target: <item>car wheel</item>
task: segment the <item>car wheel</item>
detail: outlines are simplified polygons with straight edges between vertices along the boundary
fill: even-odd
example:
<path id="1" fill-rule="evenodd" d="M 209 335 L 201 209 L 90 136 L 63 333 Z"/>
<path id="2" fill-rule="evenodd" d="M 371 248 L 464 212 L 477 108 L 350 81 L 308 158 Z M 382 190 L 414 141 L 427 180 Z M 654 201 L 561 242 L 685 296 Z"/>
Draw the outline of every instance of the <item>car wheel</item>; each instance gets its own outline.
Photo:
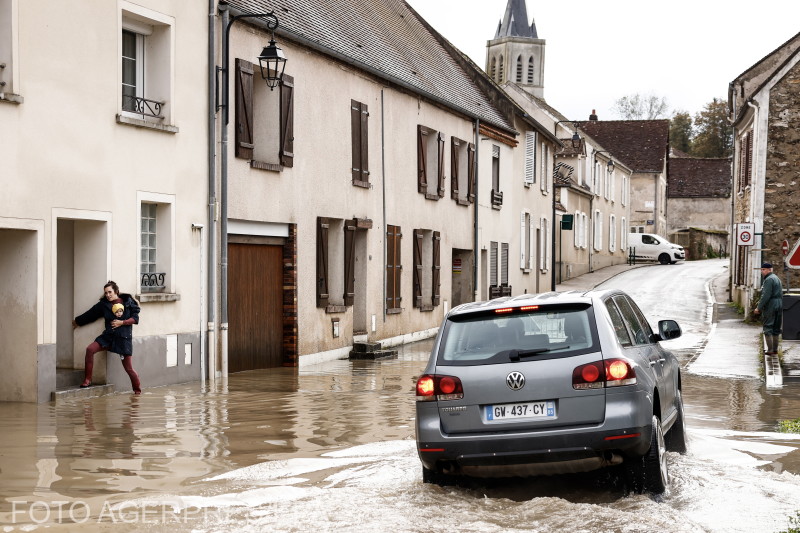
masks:
<path id="1" fill-rule="evenodd" d="M 660 264 L 665 265 L 670 263 L 670 258 L 668 254 L 666 253 L 661 253 L 663 254 L 659 255 L 658 260 Z"/>
<path id="2" fill-rule="evenodd" d="M 433 484 L 441 486 L 453 485 L 453 481 L 450 476 L 448 476 L 422 466 L 422 477 L 423 483 L 428 484 Z"/>
<path id="3" fill-rule="evenodd" d="M 685 430 L 685 425 L 684 410 L 681 393 L 678 390 L 676 398 L 677 419 L 671 428 L 665 436 L 666 449 L 669 451 L 685 454 L 687 450 Z"/>
<path id="4" fill-rule="evenodd" d="M 668 476 L 666 458 L 666 449 L 663 432 L 659 418 L 653 414 L 652 420 L 651 441 L 650 447 L 644 456 L 630 461 L 627 470 L 627 477 L 633 491 L 638 494 L 649 492 L 656 494 L 662 494 L 668 485 Z"/>

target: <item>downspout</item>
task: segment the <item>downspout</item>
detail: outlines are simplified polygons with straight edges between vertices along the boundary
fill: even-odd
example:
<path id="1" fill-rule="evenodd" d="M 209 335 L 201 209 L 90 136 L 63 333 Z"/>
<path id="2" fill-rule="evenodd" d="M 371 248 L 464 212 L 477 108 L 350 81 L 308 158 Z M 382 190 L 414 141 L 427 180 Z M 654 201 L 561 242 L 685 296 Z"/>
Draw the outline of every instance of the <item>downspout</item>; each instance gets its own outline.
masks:
<path id="1" fill-rule="evenodd" d="M 478 266 L 480 250 L 479 249 L 479 218 L 478 214 L 479 210 L 479 160 L 479 137 L 480 119 L 475 117 L 475 130 L 474 134 L 475 140 L 475 154 L 474 175 L 475 179 L 474 188 L 475 199 L 474 206 L 473 246 L 474 250 L 473 265 L 473 301 L 479 301 L 478 284 Z"/>
<path id="2" fill-rule="evenodd" d="M 758 219 L 758 222 L 755 227 L 756 233 L 761 232 L 761 237 L 760 248 L 764 248 L 764 218 L 763 213 L 765 181 L 763 187 L 759 188 L 753 187 L 751 182 L 751 191 L 759 191 L 762 196 L 759 203 L 761 204 L 761 216 L 757 217 L 755 197 L 751 201 L 751 210 L 752 220 L 755 224 Z M 758 103 L 749 98 L 746 102 L 748 106 L 754 109 L 753 122 L 753 145 L 756 146 L 756 141 L 758 137 L 758 118 L 760 107 Z M 749 308 L 751 296 L 753 291 L 761 287 L 761 277 L 752 275 L 753 281 L 747 303 Z M 760 258 L 756 261 L 754 256 L 750 261 L 746 261 L 745 272 L 752 272 L 752 269 L 748 268 L 748 263 L 753 264 L 760 264 L 763 260 L 763 253 L 759 251 Z M 752 168 L 757 168 L 756 162 L 757 150 L 754 149 L 751 164 Z M 757 178 L 756 172 L 752 172 L 753 176 Z"/>
<path id="3" fill-rule="evenodd" d="M 207 156 L 208 178 L 208 229 L 206 233 L 208 240 L 207 297 L 207 332 L 206 339 L 202 339 L 202 321 L 201 325 L 201 383 L 204 383 L 207 376 L 213 383 L 216 371 L 212 371 L 209 363 L 215 361 L 216 348 L 215 341 L 216 270 L 215 266 L 216 252 L 215 246 L 216 224 L 215 210 L 216 206 L 216 165 L 215 161 L 216 143 L 216 97 L 215 22 L 215 0 L 208 0 L 209 10 L 208 53 L 208 89 L 209 107 L 207 123 Z M 208 349 L 203 354 L 204 341 Z"/>
<path id="4" fill-rule="evenodd" d="M 223 109 L 223 119 L 221 127 L 221 155 L 220 212 L 220 276 L 221 280 L 220 287 L 220 346 L 221 376 L 226 379 L 228 372 L 228 287 L 228 224 L 227 197 L 228 175 L 228 131 L 229 109 L 228 93 L 229 73 L 225 72 L 224 78 L 225 82 L 222 87 L 223 101 L 225 105 Z M 222 17 L 222 28 L 228 28 L 229 20 L 229 13 L 226 5 L 221 5 Z M 222 58 L 228 58 L 228 39 L 223 37 Z M 224 36 L 228 37 L 229 29 Z"/>
<path id="5" fill-rule="evenodd" d="M 383 239 L 383 262 L 384 266 L 383 271 L 383 322 L 386 323 L 387 315 L 387 286 L 388 278 L 387 271 L 388 265 L 387 261 L 388 249 L 387 237 L 386 198 L 385 150 L 385 124 L 384 101 L 384 88 L 381 88 L 381 168 L 382 190 L 382 195 Z"/>
<path id="6" fill-rule="evenodd" d="M 587 225 L 590 231 L 590 235 L 588 240 L 587 245 L 589 252 L 589 259 L 588 264 L 589 268 L 589 272 L 594 272 L 593 265 L 594 229 L 594 215 L 593 208 L 594 192 L 591 192 L 589 200 L 590 200 L 590 223 Z"/>

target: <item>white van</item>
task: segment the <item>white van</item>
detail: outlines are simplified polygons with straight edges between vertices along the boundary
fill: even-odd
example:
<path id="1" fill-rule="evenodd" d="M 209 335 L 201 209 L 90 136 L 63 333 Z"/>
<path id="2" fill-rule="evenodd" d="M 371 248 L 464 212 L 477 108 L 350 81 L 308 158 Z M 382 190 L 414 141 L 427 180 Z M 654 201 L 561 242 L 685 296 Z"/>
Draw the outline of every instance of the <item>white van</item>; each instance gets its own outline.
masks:
<path id="1" fill-rule="evenodd" d="M 673 264 L 680 260 L 685 260 L 685 252 L 683 247 L 679 245 L 671 243 L 665 238 L 655 234 L 639 233 L 629 233 L 628 239 L 629 255 L 633 255 L 638 260 L 648 260 L 657 261 L 662 264 Z"/>

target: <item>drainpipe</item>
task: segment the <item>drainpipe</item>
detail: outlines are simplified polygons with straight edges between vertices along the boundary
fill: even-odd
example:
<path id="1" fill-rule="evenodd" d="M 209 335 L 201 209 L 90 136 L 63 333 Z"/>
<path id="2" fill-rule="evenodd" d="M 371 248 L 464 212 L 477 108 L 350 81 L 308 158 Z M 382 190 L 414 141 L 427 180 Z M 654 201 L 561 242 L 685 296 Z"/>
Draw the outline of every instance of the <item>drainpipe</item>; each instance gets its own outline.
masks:
<path id="1" fill-rule="evenodd" d="M 479 137 L 480 119 L 475 117 L 475 130 L 474 134 L 475 140 L 475 165 L 474 169 L 475 175 L 474 191 L 475 195 L 474 210 L 474 226 L 473 245 L 474 249 L 473 266 L 473 301 L 479 301 L 478 286 L 478 266 L 480 250 L 479 249 L 479 198 L 480 198 L 478 185 L 479 183 Z"/>
<path id="2" fill-rule="evenodd" d="M 228 168 L 228 123 L 229 117 L 228 84 L 229 77 L 227 72 L 224 78 L 226 82 L 222 87 L 223 100 L 226 104 L 223 109 L 223 119 L 221 129 L 221 149 L 220 220 L 220 311 L 220 344 L 221 376 L 226 379 L 228 372 L 228 258 L 228 218 L 227 202 Z M 222 27 L 227 29 L 229 22 L 229 13 L 226 5 L 221 5 L 222 17 Z M 223 59 L 229 54 L 227 39 L 223 39 Z"/>
<path id="3" fill-rule="evenodd" d="M 209 362 L 215 361 L 216 348 L 215 341 L 216 270 L 215 266 L 216 252 L 215 246 L 216 224 L 216 165 L 215 161 L 216 143 L 216 106 L 215 95 L 216 89 L 215 30 L 215 0 L 208 0 L 209 10 L 208 55 L 208 84 L 209 106 L 207 125 L 207 156 L 208 178 L 208 229 L 207 233 L 208 245 L 207 292 L 208 296 L 207 309 L 207 332 L 206 339 L 202 339 L 202 320 L 201 324 L 201 383 L 208 377 L 212 382 L 215 378 L 215 364 L 213 371 Z M 207 351 L 203 353 L 203 343 L 207 341 Z"/>
<path id="4" fill-rule="evenodd" d="M 758 191 L 761 196 L 759 199 L 754 193 L 754 199 L 759 201 L 751 201 L 751 212 L 752 222 L 756 223 L 755 227 L 756 233 L 761 232 L 761 240 L 760 247 L 764 249 L 764 191 L 765 187 L 757 188 L 751 186 L 751 191 Z M 753 101 L 751 98 L 746 101 L 747 105 L 754 110 L 753 121 L 753 145 L 758 137 L 758 116 L 760 108 L 758 103 Z M 760 288 L 762 284 L 760 276 L 752 276 L 753 279 L 748 296 L 747 309 L 749 309 L 751 294 L 756 288 Z M 752 272 L 752 269 L 747 269 L 747 263 L 754 263 L 758 265 L 763 261 L 763 252 L 758 252 L 760 256 L 758 260 L 753 256 L 749 262 L 746 261 L 746 271 Z M 754 154 L 751 163 L 754 168 L 759 168 L 756 164 L 758 154 L 757 150 L 753 150 Z M 757 203 L 760 204 L 760 208 L 761 216 L 757 217 L 758 212 Z M 757 178 L 756 172 L 751 173 Z"/>
<path id="5" fill-rule="evenodd" d="M 594 195 L 593 191 L 590 195 L 590 219 L 587 225 L 590 234 L 587 240 L 587 245 L 589 252 L 589 260 L 588 262 L 589 272 L 594 272 L 593 265 L 593 253 L 594 231 L 594 218 L 593 205 Z"/>
<path id="6" fill-rule="evenodd" d="M 384 87 L 381 90 L 381 168 L 382 190 L 383 241 L 383 262 L 384 266 L 383 271 L 383 322 L 386 323 L 387 315 L 387 284 L 388 280 L 387 269 L 387 254 L 388 250 L 387 235 L 386 202 L 386 186 L 385 163 L 385 125 L 384 102 Z"/>
<path id="7" fill-rule="evenodd" d="M 199 277 L 200 278 L 199 295 L 200 300 L 199 305 L 199 322 L 200 340 L 199 344 L 200 350 L 200 366 L 201 384 L 204 385 L 206 380 L 206 362 L 205 358 L 206 352 L 204 348 L 204 340 L 202 337 L 204 312 L 203 308 L 205 295 L 203 290 L 204 260 L 204 245 L 203 241 L 204 225 L 200 223 L 192 223 L 192 231 L 199 231 L 200 237 L 200 244 Z"/>

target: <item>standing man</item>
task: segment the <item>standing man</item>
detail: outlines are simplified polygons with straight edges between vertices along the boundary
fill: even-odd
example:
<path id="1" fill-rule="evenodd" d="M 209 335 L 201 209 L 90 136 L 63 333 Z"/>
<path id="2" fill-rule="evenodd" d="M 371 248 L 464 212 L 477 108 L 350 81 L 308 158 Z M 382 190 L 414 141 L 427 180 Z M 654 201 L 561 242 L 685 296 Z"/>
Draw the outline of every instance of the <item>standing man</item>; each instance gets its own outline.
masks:
<path id="1" fill-rule="evenodd" d="M 762 281 L 761 296 L 757 307 L 754 312 L 757 315 L 762 315 L 764 336 L 767 344 L 767 355 L 774 355 L 778 353 L 779 336 L 781 332 L 782 322 L 782 297 L 783 293 L 781 281 L 778 276 L 773 273 L 773 265 L 767 262 L 763 262 L 761 267 Z"/>

